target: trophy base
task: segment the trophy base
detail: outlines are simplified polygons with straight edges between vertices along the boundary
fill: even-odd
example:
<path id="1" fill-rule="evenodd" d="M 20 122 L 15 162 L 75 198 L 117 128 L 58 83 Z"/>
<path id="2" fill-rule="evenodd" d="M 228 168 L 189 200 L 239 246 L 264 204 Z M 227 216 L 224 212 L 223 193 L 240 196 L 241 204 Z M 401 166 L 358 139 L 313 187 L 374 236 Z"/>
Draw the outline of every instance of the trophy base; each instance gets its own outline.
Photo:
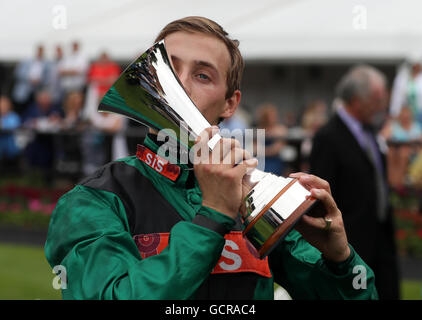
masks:
<path id="1" fill-rule="evenodd" d="M 278 182 L 280 190 L 275 196 L 270 195 L 271 199 L 268 201 L 268 193 L 262 193 L 253 199 L 253 195 L 258 188 L 256 190 L 252 189 L 246 199 L 249 215 L 244 218 L 244 224 L 245 228 L 243 234 L 256 250 L 256 255 L 261 259 L 265 258 L 292 229 L 304 214 L 310 214 L 316 206 L 319 201 L 311 197 L 309 191 L 301 185 L 297 179 L 285 179 L 278 176 L 276 181 L 273 174 L 271 178 L 272 190 L 277 189 L 273 182 Z M 266 182 L 261 182 L 268 191 L 268 178 Z M 258 198 L 266 197 L 266 200 L 257 201 Z"/>

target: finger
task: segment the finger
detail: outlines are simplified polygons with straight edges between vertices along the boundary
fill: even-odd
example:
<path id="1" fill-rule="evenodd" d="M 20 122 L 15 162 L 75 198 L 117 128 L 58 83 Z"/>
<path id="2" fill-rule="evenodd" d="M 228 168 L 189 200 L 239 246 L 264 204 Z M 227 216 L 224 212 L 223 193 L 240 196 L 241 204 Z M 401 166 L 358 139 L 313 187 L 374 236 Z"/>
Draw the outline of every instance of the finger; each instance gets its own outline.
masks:
<path id="1" fill-rule="evenodd" d="M 303 174 L 297 174 L 296 177 L 303 186 L 309 190 L 313 188 L 322 189 L 326 190 L 329 194 L 331 191 L 329 183 L 325 180 L 314 175 L 309 174 L 305 174 L 301 173 Z"/>
<path id="2" fill-rule="evenodd" d="M 252 158 L 242 161 L 236 166 L 232 169 L 235 173 L 235 174 L 240 176 L 243 177 L 246 173 L 251 171 L 251 170 L 255 169 L 258 164 L 258 160 L 255 158 Z"/>
<path id="3" fill-rule="evenodd" d="M 252 155 L 246 150 L 239 147 L 231 150 L 231 154 L 232 163 L 235 163 L 233 164 L 238 165 L 241 161 L 251 159 L 252 157 Z"/>
<path id="4" fill-rule="evenodd" d="M 192 153 L 193 151 L 194 159 L 194 164 L 204 163 L 210 163 L 210 151 L 208 146 L 208 142 L 214 135 L 218 133 L 218 127 L 214 126 L 207 128 L 200 133 L 195 140 L 195 143 L 191 151 Z"/>
<path id="5" fill-rule="evenodd" d="M 215 134 L 219 132 L 219 128 L 216 126 L 212 126 L 203 130 L 197 137 L 195 141 L 195 143 L 199 143 L 201 140 L 203 144 L 208 143 L 208 142 Z"/>
<path id="6" fill-rule="evenodd" d="M 294 172 L 296 173 L 292 173 L 288 176 L 294 178 L 298 178 L 304 175 L 306 175 L 306 173 L 300 172 Z"/>
<path id="7" fill-rule="evenodd" d="M 233 152 L 233 150 L 237 148 L 240 149 L 240 143 L 237 139 L 222 138 L 216 146 L 212 152 L 212 163 L 225 163 L 224 160 L 228 154 Z"/>
<path id="8" fill-rule="evenodd" d="M 309 216 L 305 214 L 305 215 L 302 216 L 302 224 L 299 225 L 302 226 L 303 226 L 304 223 L 307 227 L 309 226 L 313 228 L 321 229 L 322 230 L 326 228 L 326 223 L 324 219 L 324 218 L 319 217 L 319 218 Z"/>
<path id="9" fill-rule="evenodd" d="M 322 189 L 317 189 L 313 188 L 312 190 L 311 188 L 311 196 L 317 199 L 321 200 L 322 204 L 323 203 L 327 213 L 325 217 L 329 218 L 335 215 L 335 214 L 338 210 L 337 206 L 332 196 L 326 190 Z"/>
<path id="10" fill-rule="evenodd" d="M 249 153 L 249 152 L 244 149 L 240 148 L 235 148 L 230 150 L 230 152 L 226 154 L 226 155 L 221 163 L 230 167 L 230 168 L 235 166 L 237 165 L 244 160 L 250 159 L 251 157 Z"/>

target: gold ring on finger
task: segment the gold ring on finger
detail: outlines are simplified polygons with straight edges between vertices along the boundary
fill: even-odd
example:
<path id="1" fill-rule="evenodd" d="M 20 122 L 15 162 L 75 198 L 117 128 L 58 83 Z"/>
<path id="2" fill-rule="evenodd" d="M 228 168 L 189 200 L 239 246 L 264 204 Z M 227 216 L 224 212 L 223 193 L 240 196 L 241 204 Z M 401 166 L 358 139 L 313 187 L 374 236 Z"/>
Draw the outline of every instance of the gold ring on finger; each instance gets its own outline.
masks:
<path id="1" fill-rule="evenodd" d="M 332 219 L 328 218 L 324 218 L 325 224 L 324 230 L 327 231 L 330 229 L 332 221 Z"/>

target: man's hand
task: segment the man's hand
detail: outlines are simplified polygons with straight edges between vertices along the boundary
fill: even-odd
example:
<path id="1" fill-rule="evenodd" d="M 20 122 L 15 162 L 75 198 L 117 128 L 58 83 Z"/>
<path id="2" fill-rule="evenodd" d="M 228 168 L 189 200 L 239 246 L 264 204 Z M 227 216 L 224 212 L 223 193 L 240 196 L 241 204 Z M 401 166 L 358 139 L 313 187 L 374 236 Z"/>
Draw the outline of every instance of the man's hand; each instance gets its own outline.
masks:
<path id="1" fill-rule="evenodd" d="M 252 158 L 248 152 L 240 147 L 240 143 L 234 139 L 228 139 L 222 138 L 212 151 L 209 151 L 207 143 L 218 130 L 215 126 L 203 131 L 195 142 L 194 172 L 202 192 L 202 205 L 213 209 L 235 219 L 238 215 L 242 200 L 242 180 L 244 175 L 250 170 L 256 167 L 257 163 L 256 159 Z"/>
<path id="2" fill-rule="evenodd" d="M 324 217 L 312 217 L 305 214 L 296 226 L 296 228 L 308 242 L 322 252 L 323 256 L 330 261 L 341 262 L 347 259 L 350 255 L 350 251 L 341 213 L 332 197 L 330 187 L 328 182 L 320 178 L 313 175 L 302 173 L 294 173 L 289 176 L 298 179 L 301 184 L 311 192 L 311 196 L 320 200 L 323 204 L 326 212 Z M 331 220 L 331 226 L 326 230 L 326 220 Z"/>

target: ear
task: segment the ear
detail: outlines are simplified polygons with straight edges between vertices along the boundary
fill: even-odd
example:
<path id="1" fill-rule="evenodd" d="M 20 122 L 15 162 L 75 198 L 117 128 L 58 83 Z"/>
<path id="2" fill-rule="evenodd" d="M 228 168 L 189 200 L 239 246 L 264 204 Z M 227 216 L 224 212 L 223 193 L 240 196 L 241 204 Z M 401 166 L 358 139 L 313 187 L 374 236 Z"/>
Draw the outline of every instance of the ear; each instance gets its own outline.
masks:
<path id="1" fill-rule="evenodd" d="M 223 119 L 229 118 L 234 114 L 237 108 L 240 103 L 241 98 L 241 94 L 240 90 L 235 90 L 233 94 L 230 98 L 226 99 L 225 104 L 224 110 L 220 116 L 220 118 L 225 118 Z"/>

